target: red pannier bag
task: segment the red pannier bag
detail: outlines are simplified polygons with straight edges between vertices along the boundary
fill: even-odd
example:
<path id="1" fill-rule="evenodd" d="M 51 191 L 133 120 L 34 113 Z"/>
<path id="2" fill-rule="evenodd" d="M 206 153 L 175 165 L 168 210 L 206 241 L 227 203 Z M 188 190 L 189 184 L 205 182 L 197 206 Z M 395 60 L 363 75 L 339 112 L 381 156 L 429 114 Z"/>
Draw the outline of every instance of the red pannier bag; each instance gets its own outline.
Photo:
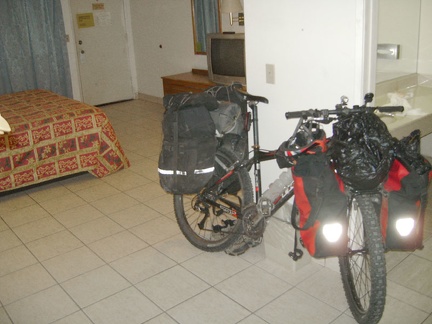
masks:
<path id="1" fill-rule="evenodd" d="M 327 154 L 327 141 L 325 132 L 313 124 L 309 124 L 307 132 L 297 134 L 294 142 L 292 138 L 281 144 L 276 154 L 276 159 L 280 168 L 291 167 L 294 183 L 294 205 L 291 217 L 291 225 L 297 230 L 294 245 L 294 252 L 289 254 L 295 260 L 302 256 L 297 247 L 297 231 L 300 231 L 300 241 L 312 257 L 319 258 L 346 255 L 347 251 L 347 201 L 342 182 L 336 174 L 330 164 Z M 339 235 L 336 240 L 330 241 L 325 237 L 324 230 L 327 234 L 329 228 L 333 234 L 339 230 Z M 310 134 L 314 136 L 310 141 Z"/>
<path id="2" fill-rule="evenodd" d="M 386 250 L 401 250 L 410 251 L 423 248 L 423 232 L 425 212 L 427 201 L 427 194 L 428 186 L 432 176 L 431 165 L 420 153 L 420 132 L 416 130 L 406 137 L 399 141 L 396 148 L 396 157 L 392 164 L 387 179 L 384 183 L 384 192 L 381 210 L 381 228 Z"/>
<path id="3" fill-rule="evenodd" d="M 300 240 L 311 256 L 318 258 L 346 255 L 347 251 L 347 221 L 346 217 L 347 207 L 347 200 L 343 190 L 343 184 L 338 178 L 330 164 L 326 153 L 320 150 L 327 147 L 321 144 L 318 152 L 311 151 L 305 154 L 299 155 L 296 159 L 295 166 L 291 168 L 293 176 L 295 200 L 292 217 L 292 226 L 300 232 Z M 327 226 L 340 226 L 336 230 L 340 230 L 338 239 L 332 242 L 325 238 L 324 231 Z"/>

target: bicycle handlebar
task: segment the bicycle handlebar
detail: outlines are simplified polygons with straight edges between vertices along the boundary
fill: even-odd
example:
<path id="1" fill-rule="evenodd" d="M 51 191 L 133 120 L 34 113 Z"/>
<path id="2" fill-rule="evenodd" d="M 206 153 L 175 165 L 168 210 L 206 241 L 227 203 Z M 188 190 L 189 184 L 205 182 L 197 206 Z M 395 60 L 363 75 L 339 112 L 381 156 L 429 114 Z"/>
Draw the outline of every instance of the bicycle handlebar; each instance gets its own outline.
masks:
<path id="1" fill-rule="evenodd" d="M 301 118 L 306 119 L 310 117 L 318 119 L 324 119 L 330 117 L 330 115 L 340 116 L 341 115 L 347 115 L 356 113 L 367 112 L 373 112 L 376 110 L 386 113 L 399 112 L 404 112 L 404 106 L 394 106 L 372 107 L 362 107 L 356 106 L 352 108 L 342 107 L 334 110 L 322 109 L 311 109 L 299 111 L 287 112 L 285 114 L 286 119 Z"/>
<path id="2" fill-rule="evenodd" d="M 385 106 L 383 107 L 377 107 L 378 111 L 386 113 L 397 112 L 402 112 L 404 111 L 404 107 L 402 106 Z"/>

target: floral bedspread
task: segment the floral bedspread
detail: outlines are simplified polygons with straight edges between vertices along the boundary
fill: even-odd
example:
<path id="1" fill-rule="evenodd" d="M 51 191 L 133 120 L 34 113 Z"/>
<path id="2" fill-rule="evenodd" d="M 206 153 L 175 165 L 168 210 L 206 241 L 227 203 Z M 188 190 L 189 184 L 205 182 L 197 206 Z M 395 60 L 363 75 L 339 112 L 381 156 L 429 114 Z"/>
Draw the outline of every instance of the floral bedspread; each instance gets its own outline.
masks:
<path id="1" fill-rule="evenodd" d="M 10 190 L 77 173 L 87 171 L 99 178 L 129 166 L 129 162 L 118 140 L 111 124 L 104 112 L 100 109 L 56 94 L 46 90 L 31 90 L 0 96 L 0 113 L 7 120 L 11 127 L 11 132 L 0 136 L 0 191 Z"/>

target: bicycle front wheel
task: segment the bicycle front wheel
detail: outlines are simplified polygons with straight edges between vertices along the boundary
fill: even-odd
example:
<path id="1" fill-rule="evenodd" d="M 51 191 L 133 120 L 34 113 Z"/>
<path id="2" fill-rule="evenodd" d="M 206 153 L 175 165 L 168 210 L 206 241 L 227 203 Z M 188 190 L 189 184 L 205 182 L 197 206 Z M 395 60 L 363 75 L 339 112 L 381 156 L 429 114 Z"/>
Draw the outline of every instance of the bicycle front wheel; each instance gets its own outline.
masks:
<path id="1" fill-rule="evenodd" d="M 199 194 L 193 195 L 174 195 L 174 206 L 176 218 L 181 231 L 189 242 L 196 247 L 202 250 L 210 252 L 215 252 L 222 251 L 229 247 L 243 232 L 242 220 L 237 217 L 239 213 L 244 207 L 253 203 L 253 193 L 251 181 L 248 173 L 246 169 L 240 167 L 233 175 L 216 186 L 209 188 L 204 188 Z M 226 174 L 228 169 L 237 159 L 234 154 L 224 149 L 221 149 L 216 152 L 214 178 L 208 182 L 211 184 Z M 210 204 L 208 200 L 209 199 L 215 204 Z"/>
<path id="2" fill-rule="evenodd" d="M 348 242 L 348 255 L 339 258 L 339 262 L 343 285 L 345 293 L 351 312 L 358 323 L 363 323 L 367 324 L 378 323 L 382 316 L 384 310 L 386 294 L 386 269 L 383 244 L 380 229 L 379 219 L 371 196 L 366 195 L 364 196 L 359 196 L 353 199 L 349 211 Z"/>

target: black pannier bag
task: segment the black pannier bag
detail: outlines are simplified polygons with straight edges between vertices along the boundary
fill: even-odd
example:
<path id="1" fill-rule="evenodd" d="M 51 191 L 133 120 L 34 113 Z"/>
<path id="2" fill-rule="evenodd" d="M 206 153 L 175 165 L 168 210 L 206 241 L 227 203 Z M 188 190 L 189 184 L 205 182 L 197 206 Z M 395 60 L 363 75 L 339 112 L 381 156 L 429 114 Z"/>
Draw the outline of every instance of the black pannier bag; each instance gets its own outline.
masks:
<path id="1" fill-rule="evenodd" d="M 247 115 L 247 102 L 236 92 L 235 88 L 242 88 L 241 84 L 235 83 L 229 86 L 215 86 L 206 90 L 206 92 L 218 100 L 218 106 L 216 109 L 209 111 L 215 123 L 219 145 L 232 152 L 239 157 L 239 159 L 247 158 L 248 150 L 248 126 L 246 122 L 248 120 Z"/>
<path id="2" fill-rule="evenodd" d="M 414 250 L 423 247 L 423 232 L 425 212 L 427 201 L 427 192 L 432 173 L 431 170 L 431 165 L 420 153 L 420 131 L 416 130 L 395 144 L 395 159 L 389 172 L 388 178 L 384 184 L 384 191 L 381 214 L 381 227 L 385 245 L 388 250 Z M 412 232 L 403 232 L 409 230 L 413 225 Z"/>
<path id="3" fill-rule="evenodd" d="M 244 121 L 241 110 L 240 105 L 226 101 L 220 101 L 217 108 L 209 112 L 215 124 L 216 130 L 216 136 L 221 138 L 229 134 L 240 136 L 244 133 Z"/>
<path id="4" fill-rule="evenodd" d="M 329 145 L 329 150 L 334 163 L 335 167 L 344 183 L 349 185 L 355 188 L 364 190 L 373 189 L 380 185 L 387 175 L 393 160 L 393 151 L 394 139 L 390 134 L 385 124 L 377 115 L 369 113 L 351 114 L 341 118 L 333 126 L 333 135 Z"/>
<path id="5" fill-rule="evenodd" d="M 347 249 L 347 221 L 346 217 L 347 207 L 347 201 L 346 196 L 343 191 L 343 185 L 329 164 L 328 158 L 324 152 L 318 152 L 314 154 L 304 154 L 299 156 L 295 165 L 292 169 L 294 184 L 295 204 L 296 208 L 294 208 L 291 222 L 294 228 L 300 231 L 301 242 L 308 251 L 310 255 L 316 258 L 321 258 L 346 255 Z M 325 225 L 332 225 L 336 223 L 340 224 L 341 234 L 340 238 L 334 242 L 329 242 L 324 236 L 323 230 Z M 296 210 L 297 208 L 299 219 L 296 219 L 297 215 Z"/>
<path id="6" fill-rule="evenodd" d="M 218 104 L 215 98 L 209 94 L 203 93 L 194 94 L 190 93 L 180 93 L 182 94 L 169 95 L 165 96 L 163 100 L 166 110 L 162 124 L 163 134 L 163 140 L 162 149 L 159 157 L 158 168 L 160 183 L 163 189 L 169 193 L 178 194 L 190 194 L 199 192 L 212 177 L 214 169 L 215 154 L 217 146 L 217 140 L 215 134 L 215 125 L 210 115 L 209 111 L 217 108 Z"/>

